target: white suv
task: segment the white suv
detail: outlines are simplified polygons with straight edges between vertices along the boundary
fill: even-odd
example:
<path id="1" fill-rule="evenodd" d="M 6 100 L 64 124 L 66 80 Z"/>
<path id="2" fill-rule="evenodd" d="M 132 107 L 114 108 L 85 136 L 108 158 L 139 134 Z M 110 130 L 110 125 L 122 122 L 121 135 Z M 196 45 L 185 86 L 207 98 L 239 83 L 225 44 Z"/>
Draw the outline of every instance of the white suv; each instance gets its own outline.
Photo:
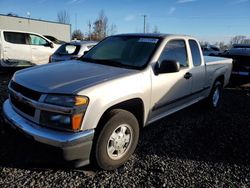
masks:
<path id="1" fill-rule="evenodd" d="M 12 67 L 29 66 L 45 64 L 49 62 L 49 58 L 60 45 L 55 44 L 46 38 L 41 35 L 35 33 L 18 31 L 5 30 L 1 30 L 0 33 L 0 67 Z"/>

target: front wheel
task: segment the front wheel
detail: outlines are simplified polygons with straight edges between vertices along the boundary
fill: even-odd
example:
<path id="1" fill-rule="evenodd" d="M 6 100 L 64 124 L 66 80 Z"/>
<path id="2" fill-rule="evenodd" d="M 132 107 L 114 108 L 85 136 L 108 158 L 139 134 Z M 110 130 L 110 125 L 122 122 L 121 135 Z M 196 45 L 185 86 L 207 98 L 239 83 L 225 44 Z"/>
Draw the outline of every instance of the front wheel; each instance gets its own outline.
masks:
<path id="1" fill-rule="evenodd" d="M 112 170 L 119 167 L 126 162 L 133 153 L 137 145 L 139 137 L 139 125 L 137 120 L 133 114 L 127 111 L 119 109 L 115 109 L 117 110 L 113 110 L 109 113 L 107 122 L 103 126 L 102 130 L 97 138 L 95 149 L 95 158 L 97 165 L 101 168 L 105 170 Z"/>

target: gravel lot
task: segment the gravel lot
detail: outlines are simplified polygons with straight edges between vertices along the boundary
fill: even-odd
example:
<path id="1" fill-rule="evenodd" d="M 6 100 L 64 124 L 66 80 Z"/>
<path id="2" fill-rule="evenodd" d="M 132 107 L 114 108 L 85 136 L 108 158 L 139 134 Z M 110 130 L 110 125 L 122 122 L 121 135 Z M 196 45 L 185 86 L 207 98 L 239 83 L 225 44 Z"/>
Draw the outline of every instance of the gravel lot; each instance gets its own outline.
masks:
<path id="1" fill-rule="evenodd" d="M 55 151 L 50 148 L 44 146 L 33 142 L 17 134 L 5 130 L 2 115 L 2 103 L 7 97 L 7 85 L 12 75 L 0 73 L 0 187 L 114 187 L 226 187 L 250 187 L 250 90 L 249 81 L 245 81 L 244 87 L 240 87 L 239 81 L 235 81 L 228 88 L 224 90 L 222 105 L 217 111 L 208 111 L 203 108 L 202 104 L 197 104 L 168 117 L 144 129 L 141 135 L 140 142 L 135 154 L 132 157 L 124 166 L 114 171 L 109 172 L 105 171 L 99 171 L 90 166 L 78 169 L 73 169 L 68 167 L 57 159 Z"/>

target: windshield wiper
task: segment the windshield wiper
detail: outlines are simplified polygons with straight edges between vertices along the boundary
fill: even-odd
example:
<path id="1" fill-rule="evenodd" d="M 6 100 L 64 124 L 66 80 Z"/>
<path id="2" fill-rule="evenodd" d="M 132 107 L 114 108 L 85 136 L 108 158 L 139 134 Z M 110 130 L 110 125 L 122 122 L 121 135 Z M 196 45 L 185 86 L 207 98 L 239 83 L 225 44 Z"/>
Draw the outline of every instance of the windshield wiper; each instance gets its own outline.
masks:
<path id="1" fill-rule="evenodd" d="M 106 65 L 115 66 L 122 67 L 123 65 L 121 62 L 113 60 L 103 59 L 99 59 L 95 61 L 97 61 L 97 63 L 98 63 Z"/>
<path id="2" fill-rule="evenodd" d="M 114 66 L 119 66 L 119 67 L 123 64 L 117 61 L 104 59 L 99 59 L 85 58 L 81 58 L 82 61 L 92 62 L 94 63 L 107 65 Z"/>
<path id="3" fill-rule="evenodd" d="M 99 59 L 85 58 L 81 58 L 82 61 L 85 61 L 94 63 L 106 65 L 111 66 L 126 68 L 133 69 L 139 68 L 137 67 L 132 65 L 124 64 L 122 62 L 114 60 L 108 59 Z"/>
<path id="4" fill-rule="evenodd" d="M 80 58 L 79 60 L 89 62 L 93 62 L 93 63 L 97 62 L 93 59 L 89 58 L 82 57 L 84 58 Z"/>

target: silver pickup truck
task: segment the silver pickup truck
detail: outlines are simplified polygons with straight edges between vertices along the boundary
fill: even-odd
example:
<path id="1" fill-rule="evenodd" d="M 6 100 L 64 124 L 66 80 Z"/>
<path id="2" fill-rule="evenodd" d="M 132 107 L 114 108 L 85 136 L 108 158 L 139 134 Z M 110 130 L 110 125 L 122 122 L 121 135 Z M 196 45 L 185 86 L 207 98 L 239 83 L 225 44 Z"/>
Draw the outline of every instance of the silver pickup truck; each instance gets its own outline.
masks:
<path id="1" fill-rule="evenodd" d="M 175 112 L 204 99 L 210 108 L 216 108 L 219 104 L 223 87 L 228 84 L 232 67 L 232 60 L 212 57 L 204 58 L 198 41 L 193 37 L 177 35 L 153 34 L 125 34 L 108 37 L 92 49 L 80 59 L 56 64 L 50 64 L 30 68 L 16 72 L 9 84 L 9 99 L 4 102 L 3 109 L 5 120 L 15 129 L 39 142 L 54 146 L 61 149 L 65 160 L 72 161 L 79 166 L 93 162 L 103 169 L 109 170 L 117 168 L 127 161 L 134 151 L 138 141 L 140 130 L 147 125 Z"/>

